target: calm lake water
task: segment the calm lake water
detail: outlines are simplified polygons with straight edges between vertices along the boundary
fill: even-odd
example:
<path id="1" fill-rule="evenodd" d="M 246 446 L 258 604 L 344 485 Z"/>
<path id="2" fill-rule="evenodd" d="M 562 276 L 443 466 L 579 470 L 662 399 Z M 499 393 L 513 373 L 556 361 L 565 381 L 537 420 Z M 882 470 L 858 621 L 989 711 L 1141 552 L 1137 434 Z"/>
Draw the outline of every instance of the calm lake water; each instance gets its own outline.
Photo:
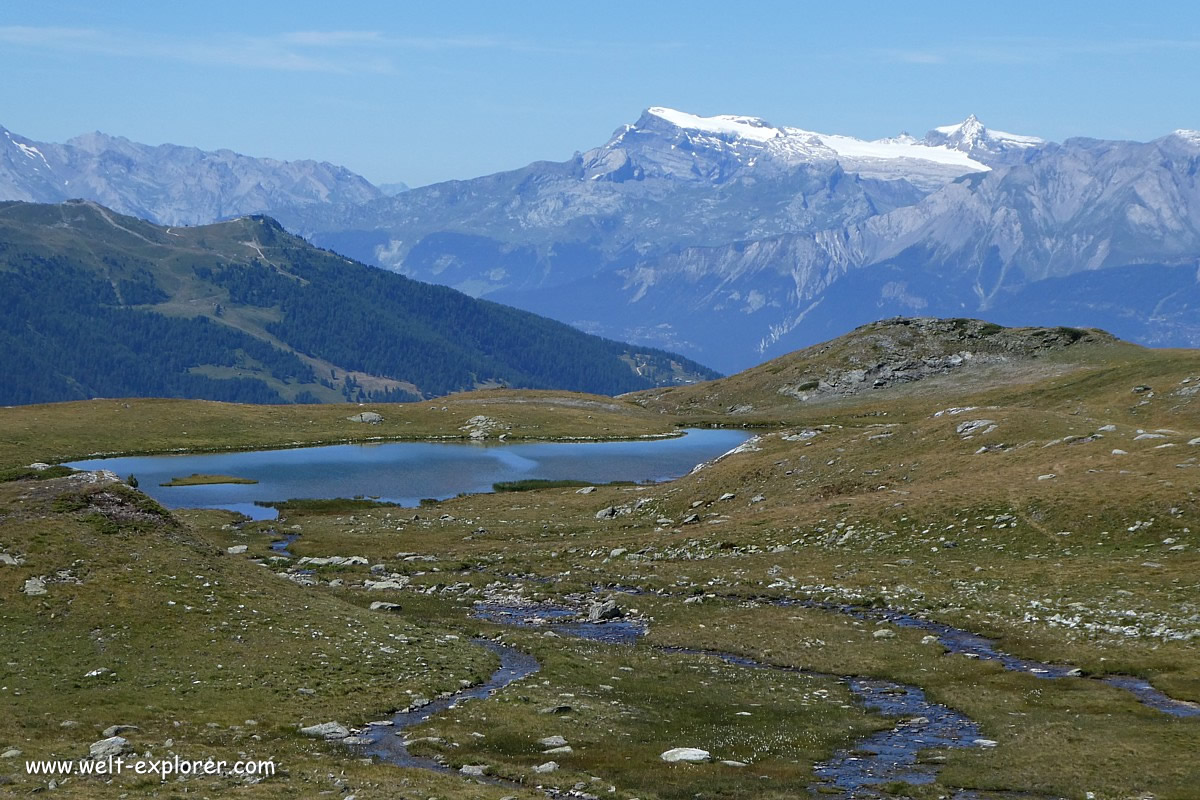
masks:
<path id="1" fill-rule="evenodd" d="M 422 498 L 446 499 L 461 493 L 490 492 L 495 482 L 529 479 L 574 479 L 597 483 L 620 480 L 639 482 L 668 480 L 688 473 L 694 466 L 734 448 L 750 437 L 746 432 L 733 430 L 689 430 L 683 438 L 581 443 L 550 442 L 505 444 L 407 442 L 359 444 L 212 454 L 146 456 L 86 460 L 66 464 L 77 469 L 108 469 L 123 477 L 135 475 L 140 489 L 168 508 L 223 508 L 238 511 L 257 519 L 274 518 L 275 510 L 254 503 L 300 498 L 368 497 L 415 507 Z M 226 475 L 258 480 L 258 484 L 164 487 L 159 484 L 196 473 Z"/>

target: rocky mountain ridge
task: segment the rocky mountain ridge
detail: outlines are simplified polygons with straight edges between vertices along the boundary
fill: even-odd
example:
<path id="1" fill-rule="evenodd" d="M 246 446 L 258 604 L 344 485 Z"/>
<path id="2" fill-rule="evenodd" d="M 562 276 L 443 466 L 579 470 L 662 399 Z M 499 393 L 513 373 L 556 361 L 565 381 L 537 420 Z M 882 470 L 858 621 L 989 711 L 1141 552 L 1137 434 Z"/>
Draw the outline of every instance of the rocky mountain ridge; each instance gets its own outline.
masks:
<path id="1" fill-rule="evenodd" d="M 359 204 L 383 196 L 383 192 L 358 175 L 336 165 L 308 160 L 290 162 L 242 155 L 229 150 L 208 151 L 169 144 L 152 146 L 97 132 L 81 135 L 61 144 L 36 142 L 0 127 L 0 199 L 52 203 L 78 198 L 90 199 L 116 211 L 166 225 L 199 225 L 246 214 L 339 201 Z"/>

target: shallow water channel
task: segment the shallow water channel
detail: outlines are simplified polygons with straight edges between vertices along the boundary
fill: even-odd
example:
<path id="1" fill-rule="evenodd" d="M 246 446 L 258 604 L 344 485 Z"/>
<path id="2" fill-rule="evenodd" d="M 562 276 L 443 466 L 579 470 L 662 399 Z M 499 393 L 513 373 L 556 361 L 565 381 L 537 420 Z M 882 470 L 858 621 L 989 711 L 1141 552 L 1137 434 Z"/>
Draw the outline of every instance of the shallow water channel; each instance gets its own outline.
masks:
<path id="1" fill-rule="evenodd" d="M 719 651 L 661 646 L 662 652 L 715 658 L 734 666 L 834 678 L 844 682 L 859 700 L 878 714 L 899 720 L 895 727 L 871 735 L 814 767 L 817 782 L 810 788 L 826 797 L 865 798 L 878 796 L 871 787 L 894 781 L 923 784 L 934 782 L 940 765 L 918 760 L 921 750 L 976 746 L 980 736 L 978 725 L 962 713 L 929 701 L 918 687 L 882 680 L 827 674 L 796 668 L 765 664 L 749 658 Z M 482 604 L 475 606 L 475 617 L 498 624 L 541 627 L 562 634 L 615 645 L 632 645 L 646 632 L 644 626 L 636 620 L 620 619 L 598 623 L 578 622 L 576 609 L 543 604 L 524 606 Z"/>

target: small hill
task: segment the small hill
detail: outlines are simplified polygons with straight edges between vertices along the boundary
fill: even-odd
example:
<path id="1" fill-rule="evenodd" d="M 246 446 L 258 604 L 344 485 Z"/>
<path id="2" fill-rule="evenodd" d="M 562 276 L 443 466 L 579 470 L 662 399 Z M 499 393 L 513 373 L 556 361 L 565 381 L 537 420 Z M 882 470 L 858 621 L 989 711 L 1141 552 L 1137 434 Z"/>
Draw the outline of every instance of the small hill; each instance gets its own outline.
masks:
<path id="1" fill-rule="evenodd" d="M 975 383 L 980 388 L 1010 381 L 1019 374 L 1032 377 L 1041 372 L 1057 371 L 1074 362 L 1111 355 L 1114 350 L 1133 351 L 1141 350 L 1097 329 L 1025 327 L 1010 328 L 976 319 L 900 318 L 870 323 L 830 341 L 799 350 L 724 379 L 693 386 L 636 393 L 627 398 L 645 407 L 676 413 L 748 414 L 828 404 L 854 397 L 885 392 L 938 391 L 950 383 L 961 389 Z"/>
<path id="2" fill-rule="evenodd" d="M 710 369 L 669 353 L 602 339 L 535 315 L 369 267 L 315 247 L 283 230 L 274 220 L 259 215 L 193 228 L 160 227 L 83 200 L 56 205 L 0 203 L 0 294 L 5 312 L 0 318 L 0 403 L 14 404 L 119 396 L 166 396 L 260 403 L 413 400 L 486 386 L 575 390 L 607 394 L 716 377 Z"/>

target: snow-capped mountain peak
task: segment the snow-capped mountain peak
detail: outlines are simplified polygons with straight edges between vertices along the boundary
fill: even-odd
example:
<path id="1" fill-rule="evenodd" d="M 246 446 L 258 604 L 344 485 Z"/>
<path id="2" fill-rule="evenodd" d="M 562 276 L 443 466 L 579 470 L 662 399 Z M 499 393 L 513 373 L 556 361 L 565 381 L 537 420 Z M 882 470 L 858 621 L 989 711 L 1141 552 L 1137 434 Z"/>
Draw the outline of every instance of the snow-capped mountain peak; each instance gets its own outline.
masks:
<path id="1" fill-rule="evenodd" d="M 758 117 L 735 115 L 701 116 L 661 106 L 649 108 L 635 124 L 622 126 L 607 144 L 588 154 L 586 167 L 589 180 L 625 180 L 667 175 L 678 179 L 723 182 L 748 172 L 785 171 L 807 165 L 839 165 L 847 172 L 886 180 L 903 179 L 931 190 L 962 174 L 989 170 L 989 166 L 961 149 L 917 139 L 908 135 L 869 141 L 850 136 L 820 133 L 796 127 L 776 126 Z"/>
<path id="2" fill-rule="evenodd" d="M 785 135 L 783 130 L 774 127 L 760 118 L 743 116 L 723 115 L 703 117 L 664 107 L 650 107 L 646 113 L 662 119 L 679 128 L 732 136 L 749 140 L 763 142 Z"/>
<path id="3" fill-rule="evenodd" d="M 1024 152 L 1044 145 L 1045 141 L 1039 137 L 1010 133 L 988 128 L 972 113 L 960 123 L 933 128 L 926 136 L 924 142 L 930 145 L 950 148 L 967 154 L 990 165 L 1009 162 L 1019 159 Z"/>

